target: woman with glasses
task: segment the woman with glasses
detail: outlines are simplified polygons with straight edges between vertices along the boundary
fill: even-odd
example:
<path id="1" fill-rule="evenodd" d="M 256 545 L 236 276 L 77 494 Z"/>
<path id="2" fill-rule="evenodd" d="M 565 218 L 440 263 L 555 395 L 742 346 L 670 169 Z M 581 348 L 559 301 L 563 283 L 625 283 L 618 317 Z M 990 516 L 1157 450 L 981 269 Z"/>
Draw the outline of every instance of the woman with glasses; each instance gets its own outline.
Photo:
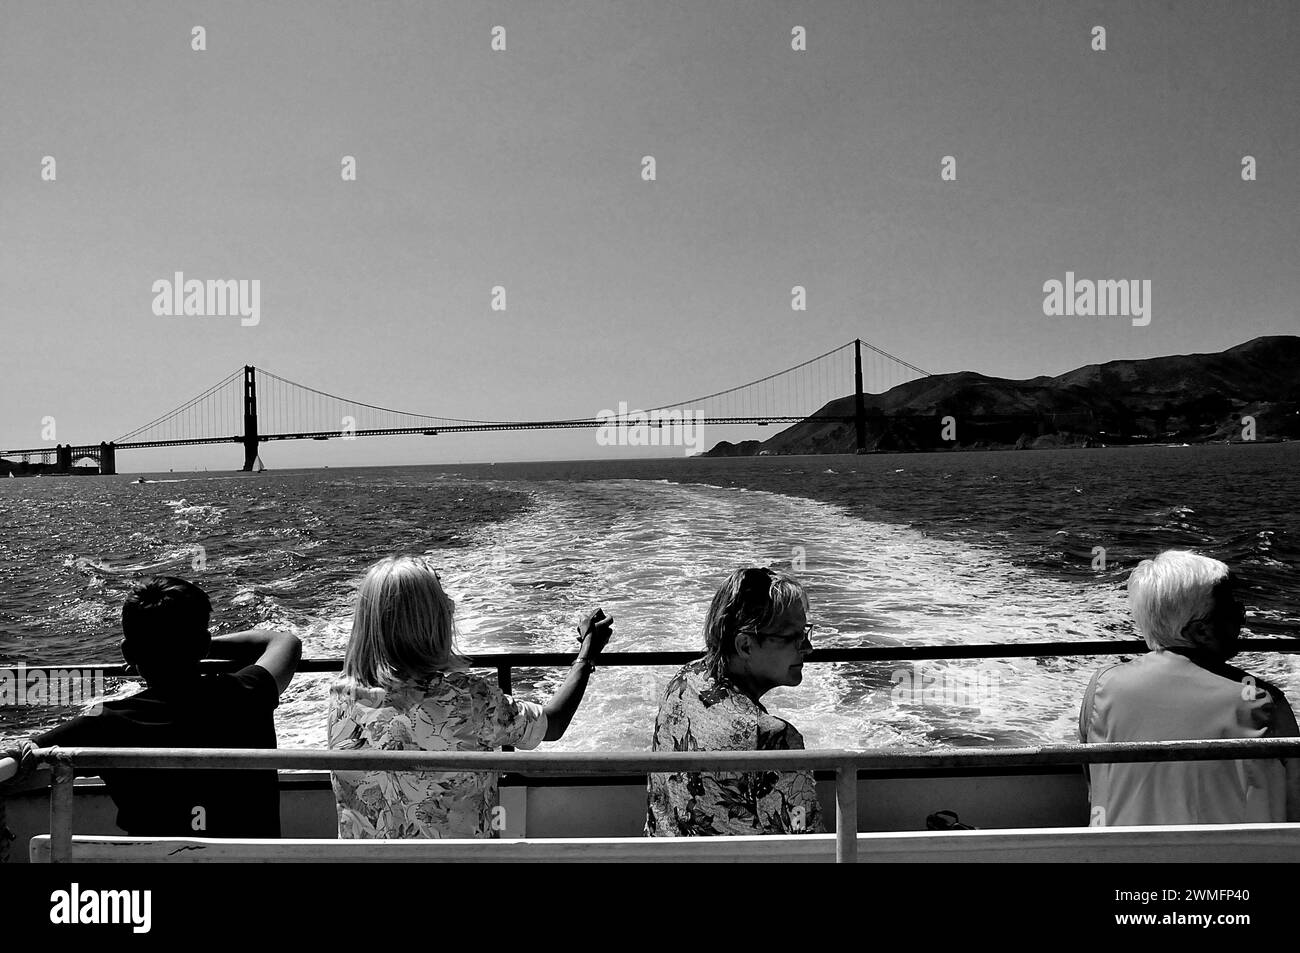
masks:
<path id="1" fill-rule="evenodd" d="M 803 737 L 791 724 L 768 713 L 760 699 L 774 687 L 800 685 L 805 657 L 812 651 L 805 590 L 795 578 L 762 567 L 733 571 L 715 595 L 705 620 L 706 656 L 685 666 L 670 682 L 655 723 L 653 751 L 804 749 Z M 648 780 L 648 836 L 686 836 L 818 833 L 824 829 L 813 777 L 810 771 L 651 774 Z"/>
<path id="2" fill-rule="evenodd" d="M 516 700 L 500 691 L 493 675 L 471 673 L 454 646 L 454 603 L 444 592 L 434 569 L 420 557 L 390 557 L 371 567 L 361 585 L 341 677 L 331 688 L 329 704 L 329 748 L 339 750 L 489 751 L 510 745 L 526 750 L 561 738 L 582 700 L 594 662 L 610 638 L 613 620 L 598 609 L 579 627 L 580 651 L 562 686 L 545 705 Z M 339 838 L 489 838 L 503 830 L 495 773 L 405 771 L 333 771 Z"/>

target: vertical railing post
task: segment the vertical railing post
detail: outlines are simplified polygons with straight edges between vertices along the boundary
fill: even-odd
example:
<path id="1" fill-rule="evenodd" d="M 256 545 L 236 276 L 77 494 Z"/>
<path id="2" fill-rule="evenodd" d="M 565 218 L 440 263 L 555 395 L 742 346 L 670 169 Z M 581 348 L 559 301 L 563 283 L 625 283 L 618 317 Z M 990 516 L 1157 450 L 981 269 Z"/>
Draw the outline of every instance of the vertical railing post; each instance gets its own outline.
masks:
<path id="1" fill-rule="evenodd" d="M 511 666 L 505 665 L 500 665 L 497 670 L 498 680 L 498 685 L 502 693 L 506 695 L 512 695 L 512 670 Z M 502 751 L 511 751 L 515 750 L 513 746 L 503 745 Z"/>
<path id="2" fill-rule="evenodd" d="M 836 863 L 857 863 L 857 773 L 856 762 L 848 758 L 836 767 Z"/>
<path id="3" fill-rule="evenodd" d="M 51 863 L 66 863 L 72 861 L 72 845 L 74 810 L 74 791 L 75 769 L 69 760 L 58 760 L 53 764 L 50 794 L 50 815 Z"/>

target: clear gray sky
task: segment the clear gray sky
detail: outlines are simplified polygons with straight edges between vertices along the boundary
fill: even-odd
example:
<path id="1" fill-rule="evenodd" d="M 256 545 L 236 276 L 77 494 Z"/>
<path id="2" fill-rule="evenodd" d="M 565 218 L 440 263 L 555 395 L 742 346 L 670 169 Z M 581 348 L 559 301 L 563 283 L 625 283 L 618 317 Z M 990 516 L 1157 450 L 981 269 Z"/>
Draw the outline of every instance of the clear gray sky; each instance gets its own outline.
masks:
<path id="1" fill-rule="evenodd" d="M 244 363 L 357 399 L 424 413 L 497 419 L 593 415 L 604 407 L 660 405 L 759 377 L 859 336 L 928 369 L 1026 377 L 1110 359 L 1221 349 L 1263 334 L 1300 331 L 1300 68 L 1300 5 L 1293 2 L 909 2 L 718 0 L 464 2 L 4 2 L 0 17 L 0 445 L 39 446 L 42 416 L 55 416 L 62 442 L 108 440 L 174 407 Z M 589 432 L 280 444 L 262 454 L 270 467 L 603 456 Z M 151 283 L 178 270 L 190 277 L 260 279 L 261 324 L 244 328 L 236 317 L 155 317 Z M 1151 279 L 1152 319 L 1044 317 L 1042 283 L 1070 270 L 1082 277 Z M 123 453 L 122 470 L 239 466 L 238 449 Z M 489 310 L 489 289 L 506 286 L 508 311 Z M 1258 182 L 1241 181 L 1241 156 L 1257 157 Z M 808 288 L 808 311 L 791 312 L 790 288 Z M 957 158 L 957 182 L 939 181 L 942 156 Z M 641 156 L 657 158 L 657 182 L 641 181 Z M 357 157 L 357 182 L 341 181 L 342 156 Z M 506 27 L 507 52 L 490 51 L 491 28 Z M 807 52 L 790 50 L 793 26 L 807 27 Z M 1092 26 L 1107 28 L 1107 51 L 1092 51 Z M 41 181 L 43 156 L 56 158 L 57 181 Z M 207 51 L 191 50 L 192 26 L 205 27 Z"/>

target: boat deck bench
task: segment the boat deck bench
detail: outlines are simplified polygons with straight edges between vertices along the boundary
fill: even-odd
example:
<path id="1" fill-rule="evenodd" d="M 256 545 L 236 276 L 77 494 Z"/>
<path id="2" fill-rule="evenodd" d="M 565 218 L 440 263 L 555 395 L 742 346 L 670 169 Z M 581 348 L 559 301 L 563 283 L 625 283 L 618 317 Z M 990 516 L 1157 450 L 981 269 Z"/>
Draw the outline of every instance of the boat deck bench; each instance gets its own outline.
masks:
<path id="1" fill-rule="evenodd" d="M 212 863 L 229 862 L 673 862 L 835 862 L 837 853 L 834 834 L 697 838 L 554 838 L 483 840 L 390 840 L 141 838 L 79 835 L 72 838 L 72 861 L 93 863 L 152 862 Z M 857 861 L 868 863 L 917 862 L 940 863 L 1041 862 L 1300 862 L 1300 824 L 1252 824 L 1244 825 L 1034 829 L 885 833 L 860 833 L 857 837 Z M 51 862 L 51 837 L 43 833 L 30 840 L 30 859 L 34 864 Z"/>

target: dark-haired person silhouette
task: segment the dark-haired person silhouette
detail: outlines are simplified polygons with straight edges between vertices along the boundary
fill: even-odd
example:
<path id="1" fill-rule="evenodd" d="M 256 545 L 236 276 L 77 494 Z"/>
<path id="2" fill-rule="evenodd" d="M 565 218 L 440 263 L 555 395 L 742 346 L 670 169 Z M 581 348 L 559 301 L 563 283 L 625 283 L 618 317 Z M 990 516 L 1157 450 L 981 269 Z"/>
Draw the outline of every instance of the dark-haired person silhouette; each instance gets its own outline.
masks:
<path id="1" fill-rule="evenodd" d="M 288 631 L 252 630 L 214 637 L 208 631 L 212 603 L 202 588 L 177 577 L 157 577 L 133 590 L 122 608 L 122 658 L 144 679 L 145 689 L 129 697 L 95 704 L 86 712 L 33 739 L 35 747 L 119 747 L 276 748 L 273 711 L 293 675 L 302 652 L 299 640 Z M 279 796 L 276 771 L 127 769 L 100 772 L 118 810 L 117 825 L 134 836 L 280 837 Z M 247 663 L 234 673 L 202 673 L 199 664 L 204 657 Z M 29 767 L 31 744 L 4 753 Z"/>

